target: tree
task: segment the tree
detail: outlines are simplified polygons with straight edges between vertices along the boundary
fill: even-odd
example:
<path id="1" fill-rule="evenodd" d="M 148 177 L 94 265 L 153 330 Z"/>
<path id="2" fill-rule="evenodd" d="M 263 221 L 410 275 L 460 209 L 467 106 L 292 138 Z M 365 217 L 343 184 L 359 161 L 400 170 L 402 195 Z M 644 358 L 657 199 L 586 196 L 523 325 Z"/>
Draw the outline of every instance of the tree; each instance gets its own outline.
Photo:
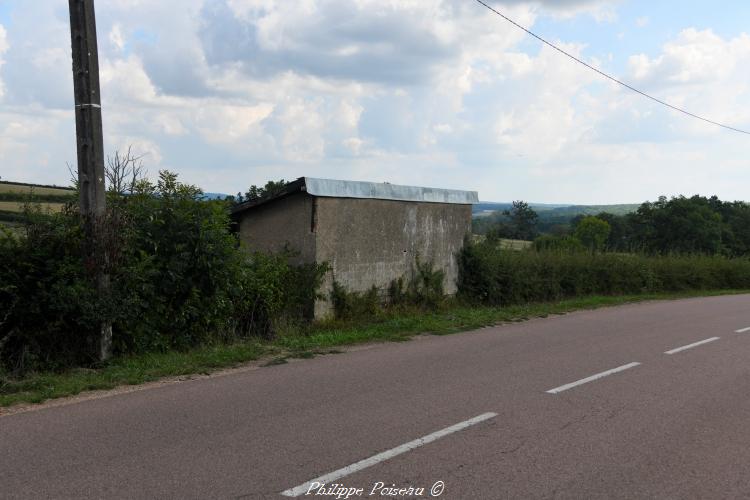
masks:
<path id="1" fill-rule="evenodd" d="M 663 253 L 671 252 L 688 253 L 715 254 L 721 252 L 723 225 L 721 215 L 715 211 L 709 199 L 699 196 L 688 198 L 681 196 L 668 199 L 662 195 L 657 202 L 647 202 L 641 205 L 635 214 L 631 214 L 630 219 L 633 226 L 635 239 L 645 250 Z"/>
<path id="2" fill-rule="evenodd" d="M 605 244 L 605 248 L 610 251 L 628 252 L 633 249 L 633 232 L 630 226 L 628 217 L 624 215 L 618 215 L 606 212 L 601 212 L 595 216 L 608 223 L 610 227 L 610 232 Z"/>
<path id="3" fill-rule="evenodd" d="M 604 247 L 611 230 L 609 223 L 594 216 L 588 216 L 580 220 L 575 229 L 575 236 L 585 247 L 594 252 L 602 250 Z"/>
<path id="4" fill-rule="evenodd" d="M 235 203 L 239 204 L 244 202 L 255 201 L 266 198 L 272 197 L 282 191 L 286 187 L 287 183 L 283 178 L 278 181 L 269 180 L 263 187 L 252 185 L 244 194 L 238 192 L 235 198 Z"/>
<path id="5" fill-rule="evenodd" d="M 510 231 L 510 237 L 514 239 L 527 240 L 533 240 L 538 234 L 538 214 L 524 201 L 519 200 L 512 202 L 512 207 L 508 210 L 506 210 L 502 213 L 509 219 L 508 223 Z"/>
<path id="6" fill-rule="evenodd" d="M 143 166 L 142 159 L 144 155 L 137 156 L 132 153 L 132 146 L 129 146 L 126 152 L 122 155 L 119 151 L 115 151 L 114 155 L 107 157 L 105 168 L 105 174 L 108 185 L 108 192 L 123 195 L 133 192 L 138 181 L 145 177 L 146 171 Z"/>

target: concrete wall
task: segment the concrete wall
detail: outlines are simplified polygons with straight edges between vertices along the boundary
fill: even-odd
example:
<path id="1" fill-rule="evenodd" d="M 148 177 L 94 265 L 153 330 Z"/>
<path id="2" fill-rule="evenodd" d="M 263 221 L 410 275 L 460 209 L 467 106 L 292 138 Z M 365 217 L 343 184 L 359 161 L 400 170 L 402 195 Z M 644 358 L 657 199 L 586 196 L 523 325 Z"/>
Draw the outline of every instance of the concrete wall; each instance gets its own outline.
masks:
<path id="1" fill-rule="evenodd" d="M 309 263 L 315 261 L 315 235 L 313 231 L 313 209 L 315 198 L 305 193 L 301 192 L 261 205 L 249 209 L 239 214 L 239 234 L 241 242 L 252 251 L 260 251 L 274 253 L 282 251 L 287 244 L 292 249 L 299 252 L 299 256 L 293 259 L 293 263 Z"/>
<path id="2" fill-rule="evenodd" d="M 433 261 L 435 268 L 445 271 L 444 287 L 447 294 L 455 294 L 458 274 L 456 255 L 461 249 L 465 235 L 471 231 L 471 205 L 397 201 L 372 199 L 328 198 L 321 197 L 317 199 L 316 249 L 315 253 L 317 262 L 328 261 L 332 267 L 323 287 L 323 293 L 327 294 L 334 279 L 351 291 L 364 291 L 374 286 L 382 290 L 386 289 L 392 280 L 411 276 L 417 254 L 422 262 Z M 322 317 L 331 311 L 330 302 L 320 301 L 315 305 L 315 317 Z"/>
<path id="3" fill-rule="evenodd" d="M 422 262 L 433 261 L 435 269 L 442 269 L 445 274 L 444 288 L 447 294 L 455 294 L 458 274 L 456 255 L 462 247 L 464 236 L 471 231 L 471 205 L 368 199 L 315 197 L 301 192 L 248 209 L 238 216 L 240 239 L 249 250 L 275 253 L 282 251 L 286 245 L 299 253 L 293 263 L 328 262 L 332 269 L 326 276 L 321 292 L 328 297 L 334 278 L 349 291 L 365 291 L 374 286 L 385 292 L 392 280 L 412 275 L 417 254 Z M 315 303 L 315 318 L 321 318 L 332 311 L 330 301 L 322 300 Z"/>

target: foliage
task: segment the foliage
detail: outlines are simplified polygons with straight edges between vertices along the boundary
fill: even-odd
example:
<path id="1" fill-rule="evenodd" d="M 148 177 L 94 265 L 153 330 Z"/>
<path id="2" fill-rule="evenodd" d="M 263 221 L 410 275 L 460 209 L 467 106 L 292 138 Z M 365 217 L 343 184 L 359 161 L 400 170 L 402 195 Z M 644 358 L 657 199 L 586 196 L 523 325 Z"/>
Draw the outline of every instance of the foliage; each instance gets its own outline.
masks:
<path id="1" fill-rule="evenodd" d="M 605 244 L 611 231 L 610 225 L 605 221 L 596 217 L 588 216 L 579 221 L 575 228 L 575 236 L 581 243 L 585 247 L 589 250 L 595 252 L 604 249 Z"/>
<path id="2" fill-rule="evenodd" d="M 374 286 L 364 292 L 349 291 L 338 282 L 334 280 L 332 284 L 332 289 L 330 293 L 330 299 L 332 303 L 336 319 L 355 319 L 376 316 L 380 310 L 381 301 L 378 293 L 378 289 Z"/>
<path id="3" fill-rule="evenodd" d="M 229 215 L 220 203 L 200 201 L 202 193 L 198 188 L 178 182 L 176 174 L 162 171 L 156 184 L 143 180 L 136 184 L 132 195 L 123 200 L 123 208 L 129 215 L 131 223 L 127 229 L 125 261 L 115 279 L 123 291 L 123 300 L 130 313 L 115 331 L 115 346 L 122 351 L 144 351 L 186 347 L 207 341 L 215 332 L 223 330 L 226 319 L 232 312 L 231 290 L 234 286 L 241 263 L 234 239 L 229 231 L 230 223 Z"/>
<path id="4" fill-rule="evenodd" d="M 239 191 L 235 197 L 233 197 L 233 201 L 237 204 L 250 201 L 255 201 L 266 198 L 272 197 L 282 191 L 286 187 L 287 183 L 283 178 L 278 181 L 269 180 L 265 185 L 261 187 L 254 185 L 252 185 L 244 194 Z"/>
<path id="5" fill-rule="evenodd" d="M 502 305 L 554 300 L 595 294 L 606 295 L 750 288 L 750 260 L 745 258 L 732 259 L 716 256 L 686 255 L 650 256 L 642 254 L 591 253 L 548 250 L 518 252 L 499 250 L 484 243 L 466 245 L 459 257 L 459 294 L 470 301 L 491 305 Z"/>
<path id="6" fill-rule="evenodd" d="M 503 238 L 521 240 L 533 240 L 538 234 L 538 222 L 539 216 L 525 201 L 512 201 L 511 207 L 495 217 L 480 220 L 474 223 L 475 229 L 478 229 L 478 233 L 485 233 L 489 239 L 496 240 Z"/>
<path id="7" fill-rule="evenodd" d="M 440 307 L 445 301 L 445 296 L 443 283 L 445 274 L 442 270 L 435 270 L 433 261 L 423 262 L 416 256 L 414 272 L 406 284 L 403 277 L 391 282 L 388 289 L 388 295 L 389 305 L 396 306 L 415 306 L 430 310 L 434 310 Z"/>
<path id="8" fill-rule="evenodd" d="M 512 207 L 503 213 L 509 220 L 510 233 L 507 237 L 512 239 L 527 240 L 532 240 L 537 236 L 538 232 L 537 226 L 538 220 L 538 215 L 525 201 L 512 201 Z"/>
<path id="9" fill-rule="evenodd" d="M 175 173 L 161 172 L 157 183 L 139 178 L 128 196 L 110 192 L 106 217 L 101 220 L 103 252 L 112 284 L 110 296 L 99 297 L 88 271 L 92 263 L 83 263 L 83 226 L 73 203 L 61 214 L 45 214 L 30 209 L 24 229 L 16 236 L 5 230 L 0 236 L 0 311 L 9 312 L 0 317 L 0 365 L 13 372 L 89 365 L 93 360 L 97 326 L 105 319 L 112 323 L 115 354 L 162 352 L 253 336 L 272 336 L 275 323 L 283 316 L 295 322 L 309 315 L 326 266 L 290 266 L 288 253 L 279 256 L 249 255 L 240 247 L 231 227 L 227 203 L 219 201 L 203 201 L 201 189 L 179 182 Z"/>
<path id="10" fill-rule="evenodd" d="M 444 288 L 443 289 L 444 275 L 443 270 L 435 270 L 433 262 L 422 262 L 417 256 L 413 270 L 407 281 L 404 276 L 393 280 L 386 291 L 388 295 L 384 296 L 375 286 L 364 292 L 350 291 L 334 279 L 330 296 L 336 319 L 361 319 L 380 315 L 391 309 L 414 307 L 424 310 L 437 310 L 445 303 Z"/>
<path id="11" fill-rule="evenodd" d="M 82 264 L 81 254 L 83 233 L 76 213 L 44 214 L 39 211 L 27 210 L 24 230 L 19 235 L 0 229 L 0 311 L 3 311 L 0 330 L 0 364 L 14 373 L 42 366 L 54 368 L 91 362 L 95 332 L 92 327 L 111 311 L 109 298 L 99 296 L 87 276 Z"/>
<path id="12" fill-rule="evenodd" d="M 242 338 L 257 335 L 267 338 L 274 336 L 280 317 L 285 322 L 298 322 L 312 317 L 315 299 L 323 298 L 318 292 L 324 275 L 328 268 L 327 264 L 306 264 L 295 266 L 289 264 L 290 253 L 286 252 L 276 255 L 254 253 L 240 269 L 238 284 L 233 299 L 235 306 L 232 329 L 234 336 Z"/>
<path id="13" fill-rule="evenodd" d="M 578 252 L 582 251 L 586 248 L 577 237 L 565 235 L 561 236 L 545 235 L 541 235 L 534 240 L 533 244 L 533 248 L 538 251 L 551 251 Z"/>

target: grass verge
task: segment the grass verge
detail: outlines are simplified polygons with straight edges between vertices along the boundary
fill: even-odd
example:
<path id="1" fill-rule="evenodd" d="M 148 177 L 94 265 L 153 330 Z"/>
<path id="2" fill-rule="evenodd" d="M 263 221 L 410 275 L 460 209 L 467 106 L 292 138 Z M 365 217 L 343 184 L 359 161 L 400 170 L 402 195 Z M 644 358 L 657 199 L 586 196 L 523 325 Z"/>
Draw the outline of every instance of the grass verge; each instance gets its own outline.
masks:
<path id="1" fill-rule="evenodd" d="M 314 324 L 302 334 L 287 334 L 273 341 L 250 340 L 232 344 L 197 348 L 186 352 L 172 352 L 115 358 L 101 369 L 76 369 L 61 373 L 35 373 L 19 380 L 0 378 L 0 408 L 22 403 L 38 403 L 51 399 L 74 395 L 91 390 L 111 389 L 119 386 L 140 384 L 168 377 L 203 374 L 268 357 L 263 366 L 282 364 L 291 358 L 309 358 L 318 354 L 337 353 L 336 347 L 372 342 L 405 341 L 416 335 L 425 333 L 440 335 L 460 332 L 507 322 L 513 322 L 582 310 L 652 300 L 662 300 L 748 293 L 746 289 L 679 293 L 618 296 L 593 296 L 554 302 L 502 307 L 482 307 L 453 304 L 438 312 L 427 312 L 412 310 L 386 312 L 370 320 L 347 321 L 327 321 Z"/>

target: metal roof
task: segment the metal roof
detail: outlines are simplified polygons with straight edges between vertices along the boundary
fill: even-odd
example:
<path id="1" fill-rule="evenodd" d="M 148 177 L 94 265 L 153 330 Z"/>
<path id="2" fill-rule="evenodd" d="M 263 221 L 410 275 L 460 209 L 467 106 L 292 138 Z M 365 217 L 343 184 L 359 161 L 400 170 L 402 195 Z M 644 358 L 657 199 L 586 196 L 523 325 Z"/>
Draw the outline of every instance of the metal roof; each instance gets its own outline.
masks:
<path id="1" fill-rule="evenodd" d="M 478 203 L 478 193 L 474 191 L 467 191 L 422 187 L 397 185 L 388 183 L 380 183 L 313 178 L 309 177 L 303 177 L 289 183 L 274 196 L 245 202 L 233 208 L 232 212 L 236 214 L 250 208 L 268 203 L 280 198 L 302 191 L 317 197 L 378 199 L 389 200 L 469 205 Z"/>
<path id="2" fill-rule="evenodd" d="M 461 204 L 471 204 L 478 203 L 478 193 L 474 191 L 468 191 L 399 185 L 387 183 L 380 183 L 356 181 L 350 181 L 304 177 L 304 188 L 312 196 L 350 198 L 363 198 L 436 203 Z"/>

